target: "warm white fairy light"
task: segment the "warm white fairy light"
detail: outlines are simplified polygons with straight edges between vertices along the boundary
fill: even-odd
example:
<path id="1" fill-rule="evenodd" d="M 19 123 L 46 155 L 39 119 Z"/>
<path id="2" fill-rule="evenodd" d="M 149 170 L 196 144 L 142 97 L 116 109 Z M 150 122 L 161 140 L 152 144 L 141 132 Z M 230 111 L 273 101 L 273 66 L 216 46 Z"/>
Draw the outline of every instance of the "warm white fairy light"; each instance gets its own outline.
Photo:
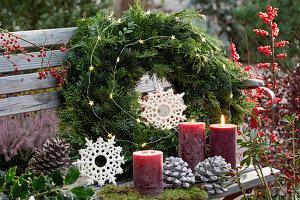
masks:
<path id="1" fill-rule="evenodd" d="M 141 44 L 144 44 L 144 41 L 141 39 L 140 39 L 137 41 Z"/>
<path id="2" fill-rule="evenodd" d="M 89 101 L 89 105 L 92 106 L 94 105 L 94 101 Z"/>
<path id="3" fill-rule="evenodd" d="M 176 38 L 175 35 L 172 35 L 171 38 L 173 40 L 177 39 Z"/>
<path id="4" fill-rule="evenodd" d="M 117 61 L 117 64 L 120 60 L 120 57 L 117 57 L 116 63 Z"/>
<path id="5" fill-rule="evenodd" d="M 90 71 L 93 71 L 94 69 L 93 65 L 92 67 L 91 65 L 89 68 Z"/>

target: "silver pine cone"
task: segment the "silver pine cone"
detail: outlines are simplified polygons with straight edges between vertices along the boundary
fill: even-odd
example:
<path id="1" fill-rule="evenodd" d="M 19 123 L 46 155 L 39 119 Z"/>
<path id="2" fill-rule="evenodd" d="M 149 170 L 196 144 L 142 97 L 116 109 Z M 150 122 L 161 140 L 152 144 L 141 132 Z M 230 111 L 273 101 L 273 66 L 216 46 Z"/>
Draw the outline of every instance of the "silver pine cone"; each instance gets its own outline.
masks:
<path id="1" fill-rule="evenodd" d="M 195 172 L 196 182 L 203 183 L 206 189 L 208 194 L 221 193 L 228 190 L 224 187 L 228 184 L 228 180 L 220 180 L 221 177 L 225 177 L 227 176 L 221 173 L 231 170 L 231 164 L 226 162 L 225 159 L 220 156 L 216 156 L 214 157 L 210 157 L 203 161 L 198 163 L 196 167 L 195 168 Z"/>
<path id="2" fill-rule="evenodd" d="M 42 147 L 36 150 L 32 158 L 29 160 L 27 170 L 32 169 L 34 170 L 34 174 L 35 176 L 39 176 L 41 174 L 47 175 L 60 168 L 62 172 L 65 172 L 69 166 L 71 162 L 69 155 L 70 153 L 70 145 L 64 142 L 63 139 L 57 138 L 53 138 L 47 141 Z"/>
<path id="3" fill-rule="evenodd" d="M 188 168 L 188 164 L 181 159 L 183 158 L 173 157 L 168 157 L 165 162 L 163 167 L 164 167 L 163 177 L 164 183 L 164 187 L 172 188 L 176 188 L 189 187 L 191 183 L 195 183 L 195 177 L 190 168 Z"/>

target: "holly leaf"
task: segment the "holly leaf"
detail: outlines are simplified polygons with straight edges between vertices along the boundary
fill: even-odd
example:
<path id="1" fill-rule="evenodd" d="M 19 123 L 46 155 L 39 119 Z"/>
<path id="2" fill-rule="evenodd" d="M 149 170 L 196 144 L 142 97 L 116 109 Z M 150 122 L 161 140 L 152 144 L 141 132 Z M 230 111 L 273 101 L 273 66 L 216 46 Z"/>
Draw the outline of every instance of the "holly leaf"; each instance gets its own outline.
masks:
<path id="1" fill-rule="evenodd" d="M 14 183 L 11 189 L 11 194 L 13 199 L 15 199 L 19 197 L 19 198 L 24 199 L 28 194 L 28 185 L 27 181 L 26 181 L 23 179 L 19 180 Z"/>
<path id="2" fill-rule="evenodd" d="M 70 168 L 69 169 L 65 178 L 65 185 L 69 185 L 75 183 L 77 180 L 80 174 L 79 168 L 78 166 L 74 166 Z"/>
<path id="3" fill-rule="evenodd" d="M 13 179 L 15 177 L 16 169 L 18 167 L 13 167 L 12 169 L 11 167 L 5 177 L 5 179 L 6 183 L 10 183 Z"/>
<path id="4" fill-rule="evenodd" d="M 93 189 L 87 187 L 81 186 L 77 186 L 79 187 L 72 188 L 70 191 L 78 198 L 88 199 L 93 196 L 95 192 L 94 191 Z"/>
<path id="5" fill-rule="evenodd" d="M 62 186 L 63 184 L 63 176 L 62 178 L 61 173 L 59 169 L 55 171 L 54 171 L 51 176 L 52 178 L 53 183 L 58 186 Z"/>
<path id="6" fill-rule="evenodd" d="M 251 138 L 254 139 L 257 137 L 257 128 L 256 130 L 255 128 L 251 130 L 250 135 Z"/>
<path id="7" fill-rule="evenodd" d="M 45 189 L 46 187 L 46 178 L 42 173 L 38 178 L 34 177 L 33 184 L 33 189 L 36 191 L 41 191 Z"/>

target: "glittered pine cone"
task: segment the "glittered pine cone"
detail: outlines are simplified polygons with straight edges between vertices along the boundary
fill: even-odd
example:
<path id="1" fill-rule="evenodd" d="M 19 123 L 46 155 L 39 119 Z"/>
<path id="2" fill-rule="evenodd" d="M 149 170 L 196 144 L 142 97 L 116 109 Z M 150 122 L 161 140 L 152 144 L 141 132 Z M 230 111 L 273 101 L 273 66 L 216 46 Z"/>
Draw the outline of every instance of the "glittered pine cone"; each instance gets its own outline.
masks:
<path id="1" fill-rule="evenodd" d="M 166 162 L 164 164 L 164 174 L 163 172 L 164 187 L 172 188 L 176 188 L 189 187 L 191 183 L 195 183 L 195 177 L 190 168 L 188 168 L 188 164 L 181 159 L 183 158 L 173 157 L 168 157 L 170 158 L 166 158 Z"/>
<path id="2" fill-rule="evenodd" d="M 228 184 L 228 180 L 220 180 L 220 178 L 225 177 L 227 176 L 221 173 L 231 170 L 231 164 L 226 162 L 225 159 L 220 156 L 216 156 L 214 157 L 210 157 L 203 161 L 198 163 L 196 167 L 195 168 L 195 174 L 196 182 L 203 183 L 208 193 L 208 194 L 221 193 L 228 190 L 224 187 Z"/>
<path id="3" fill-rule="evenodd" d="M 65 172 L 69 166 L 71 162 L 69 155 L 70 155 L 70 145 L 65 143 L 62 139 L 58 138 L 52 138 L 40 148 L 36 150 L 32 158 L 29 160 L 27 169 L 25 170 L 27 171 L 32 168 L 35 171 L 33 172 L 35 176 L 39 176 L 41 174 L 47 175 L 60 168 L 62 172 Z"/>

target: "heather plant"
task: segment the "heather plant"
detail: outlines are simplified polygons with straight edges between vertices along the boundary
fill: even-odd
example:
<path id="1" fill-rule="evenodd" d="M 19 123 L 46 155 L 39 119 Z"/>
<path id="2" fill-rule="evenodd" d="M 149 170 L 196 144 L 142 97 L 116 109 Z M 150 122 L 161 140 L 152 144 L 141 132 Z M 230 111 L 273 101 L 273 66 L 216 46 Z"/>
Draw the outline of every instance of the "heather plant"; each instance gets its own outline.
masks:
<path id="1" fill-rule="evenodd" d="M 23 162 L 28 160 L 28 158 L 32 155 L 36 148 L 40 147 L 50 138 L 56 134 L 57 130 L 57 125 L 58 119 L 53 111 L 54 110 L 46 110 L 33 113 L 22 114 L 13 116 L 8 116 L 0 118 L 0 160 L 2 165 L 4 162 L 4 166 L 0 166 L 2 170 L 8 168 L 19 162 Z"/>

